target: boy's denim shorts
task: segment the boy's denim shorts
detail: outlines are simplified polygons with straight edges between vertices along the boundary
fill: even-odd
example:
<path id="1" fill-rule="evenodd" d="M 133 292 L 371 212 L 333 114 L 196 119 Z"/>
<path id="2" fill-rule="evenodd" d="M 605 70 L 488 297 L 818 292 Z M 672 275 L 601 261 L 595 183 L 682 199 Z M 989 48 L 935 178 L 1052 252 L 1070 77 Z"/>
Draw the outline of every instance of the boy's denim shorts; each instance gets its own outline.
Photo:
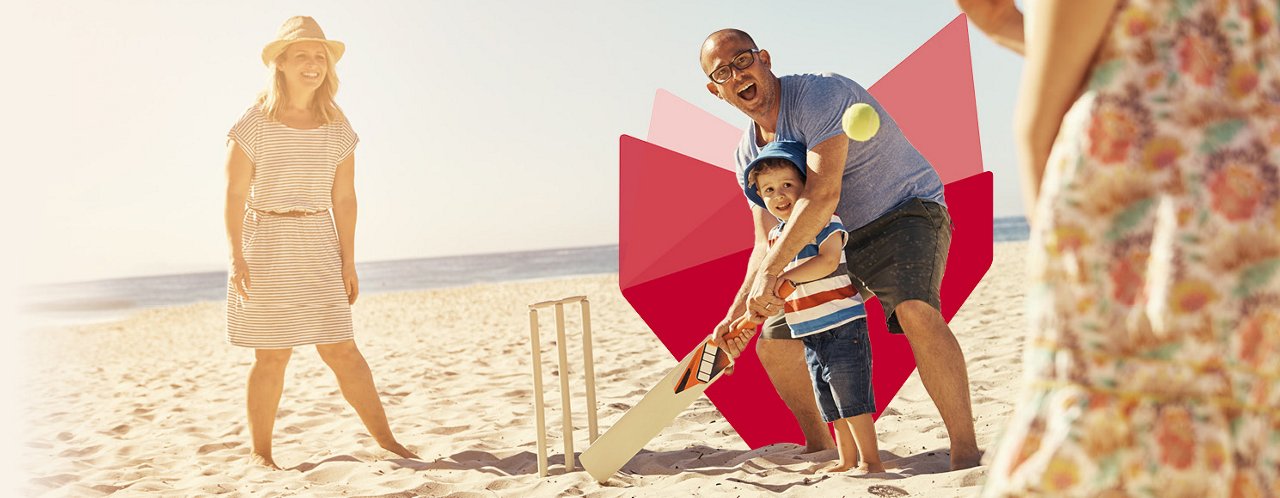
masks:
<path id="1" fill-rule="evenodd" d="M 872 359 L 866 319 L 860 318 L 824 332 L 800 338 L 805 347 L 805 357 L 810 371 L 816 398 L 824 420 L 829 423 L 841 419 L 875 412 L 875 403 L 871 375 Z"/>

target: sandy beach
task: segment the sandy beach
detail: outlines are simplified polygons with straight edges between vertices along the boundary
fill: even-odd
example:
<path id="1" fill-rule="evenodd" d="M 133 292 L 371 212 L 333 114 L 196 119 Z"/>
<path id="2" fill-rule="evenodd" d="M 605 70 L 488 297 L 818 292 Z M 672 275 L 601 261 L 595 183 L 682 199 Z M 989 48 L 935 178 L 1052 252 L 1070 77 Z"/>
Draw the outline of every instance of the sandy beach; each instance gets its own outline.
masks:
<path id="1" fill-rule="evenodd" d="M 552 475 L 537 478 L 527 304 L 581 293 L 591 298 L 600 426 L 606 430 L 676 363 L 619 294 L 616 275 L 592 276 L 363 296 L 354 308 L 357 342 L 370 363 L 392 426 L 401 441 L 421 455 L 421 461 L 399 459 L 377 447 L 339 392 L 333 376 L 312 348 L 298 348 L 291 361 L 275 430 L 275 458 L 286 470 L 276 471 L 250 466 L 243 390 L 253 352 L 224 344 L 223 302 L 145 310 L 117 322 L 28 332 L 27 426 L 24 432 L 25 494 L 47 496 L 93 496 L 111 494 L 305 496 L 634 496 L 638 495 L 745 496 L 773 493 L 798 496 L 972 496 L 985 479 L 986 467 L 948 473 L 946 432 L 918 377 L 913 374 L 876 424 L 882 458 L 890 472 L 869 476 L 818 474 L 835 450 L 804 456 L 797 445 L 781 444 L 750 451 L 705 397 L 701 399 L 607 484 L 598 484 L 583 471 L 563 473 L 558 384 L 549 320 L 543 326 Z M 1017 395 L 1024 324 L 1024 242 L 997 244 L 993 267 L 952 323 L 968 361 L 978 442 L 985 450 L 993 445 Z M 585 399 L 575 391 L 576 452 L 586 447 Z M 570 309 L 571 355 L 578 355 L 576 309 Z M 573 385 L 582 390 L 580 366 L 573 366 Z"/>

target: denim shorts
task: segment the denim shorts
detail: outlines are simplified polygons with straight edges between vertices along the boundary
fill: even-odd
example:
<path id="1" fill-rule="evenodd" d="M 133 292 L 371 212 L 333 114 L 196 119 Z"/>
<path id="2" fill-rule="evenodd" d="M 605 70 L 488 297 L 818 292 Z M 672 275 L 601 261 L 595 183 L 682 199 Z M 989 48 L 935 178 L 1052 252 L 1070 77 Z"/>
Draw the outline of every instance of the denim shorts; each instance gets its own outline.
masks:
<path id="1" fill-rule="evenodd" d="M 850 232 L 845 250 L 849 273 L 865 300 L 877 296 L 885 315 L 889 332 L 902 335 L 903 331 L 895 312 L 898 305 L 909 300 L 920 300 L 941 311 L 940 286 L 944 272 L 952 235 L 952 224 L 947 208 L 936 202 L 917 198 L 913 199 L 866 225 Z"/>
<path id="2" fill-rule="evenodd" d="M 816 398 L 824 420 L 828 422 L 874 412 L 875 404 L 871 375 L 872 359 L 866 318 L 860 318 L 830 330 L 800 338 L 805 347 L 805 357 L 810 371 Z"/>

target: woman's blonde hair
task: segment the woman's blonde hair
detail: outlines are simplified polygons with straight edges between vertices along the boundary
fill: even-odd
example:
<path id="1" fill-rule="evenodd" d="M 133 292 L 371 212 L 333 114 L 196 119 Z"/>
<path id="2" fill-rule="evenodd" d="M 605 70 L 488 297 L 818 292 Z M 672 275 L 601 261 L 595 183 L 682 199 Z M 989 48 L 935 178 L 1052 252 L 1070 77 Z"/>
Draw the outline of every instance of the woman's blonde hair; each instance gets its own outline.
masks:
<path id="1" fill-rule="evenodd" d="M 326 49 L 327 56 L 326 60 L 327 69 L 325 79 L 317 89 L 310 106 L 311 110 L 318 116 L 323 124 L 345 120 L 345 115 L 337 104 L 335 98 L 339 85 L 333 54 Z M 266 89 L 258 95 L 257 105 L 270 119 L 279 121 L 277 116 L 286 98 L 286 87 L 283 74 L 278 67 L 288 51 L 286 47 L 268 67 L 269 71 L 269 81 Z"/>

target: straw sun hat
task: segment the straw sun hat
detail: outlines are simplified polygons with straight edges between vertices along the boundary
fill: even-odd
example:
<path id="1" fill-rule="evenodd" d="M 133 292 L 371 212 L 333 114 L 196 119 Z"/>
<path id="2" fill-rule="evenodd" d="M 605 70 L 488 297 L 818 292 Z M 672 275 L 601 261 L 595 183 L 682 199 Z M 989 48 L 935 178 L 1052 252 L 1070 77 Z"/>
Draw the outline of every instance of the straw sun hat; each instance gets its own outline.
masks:
<path id="1" fill-rule="evenodd" d="M 341 58 L 345 50 L 345 44 L 339 41 L 326 39 L 322 30 L 316 21 L 308 16 L 295 16 L 286 20 L 278 31 L 276 39 L 265 46 L 261 54 L 264 65 L 268 65 L 285 50 L 287 46 L 293 43 L 307 41 L 316 41 L 325 44 L 335 63 Z"/>

